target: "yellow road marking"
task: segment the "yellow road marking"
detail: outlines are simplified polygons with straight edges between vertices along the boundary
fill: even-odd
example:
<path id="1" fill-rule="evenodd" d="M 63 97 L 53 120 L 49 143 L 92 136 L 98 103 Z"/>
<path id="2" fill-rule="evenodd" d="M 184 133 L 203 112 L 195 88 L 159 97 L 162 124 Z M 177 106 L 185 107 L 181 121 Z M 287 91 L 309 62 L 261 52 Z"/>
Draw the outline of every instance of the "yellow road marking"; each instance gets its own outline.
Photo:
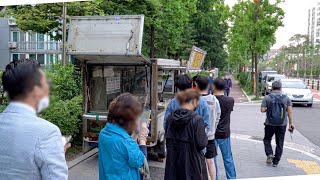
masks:
<path id="1" fill-rule="evenodd" d="M 297 160 L 292 159 L 288 159 L 288 162 L 293 164 L 297 167 L 303 169 L 304 171 L 307 175 L 314 174 L 320 174 L 320 164 L 316 163 L 318 162 L 313 161 Z"/>

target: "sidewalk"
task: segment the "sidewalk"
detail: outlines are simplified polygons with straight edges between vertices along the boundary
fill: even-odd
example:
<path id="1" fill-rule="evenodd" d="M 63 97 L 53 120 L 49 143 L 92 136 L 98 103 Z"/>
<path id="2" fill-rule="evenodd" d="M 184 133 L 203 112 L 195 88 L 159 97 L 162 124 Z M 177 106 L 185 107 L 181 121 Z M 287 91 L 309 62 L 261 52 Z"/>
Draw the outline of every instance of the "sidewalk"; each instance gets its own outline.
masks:
<path id="1" fill-rule="evenodd" d="M 236 82 L 235 78 L 233 76 L 231 77 L 232 83 L 232 88 L 230 92 L 230 97 L 233 97 L 235 99 L 235 103 L 239 103 L 248 102 L 248 100 L 246 96 L 243 92 L 239 85 Z"/>
<path id="2" fill-rule="evenodd" d="M 312 92 L 314 96 L 314 100 L 320 102 L 320 90 L 311 89 Z"/>

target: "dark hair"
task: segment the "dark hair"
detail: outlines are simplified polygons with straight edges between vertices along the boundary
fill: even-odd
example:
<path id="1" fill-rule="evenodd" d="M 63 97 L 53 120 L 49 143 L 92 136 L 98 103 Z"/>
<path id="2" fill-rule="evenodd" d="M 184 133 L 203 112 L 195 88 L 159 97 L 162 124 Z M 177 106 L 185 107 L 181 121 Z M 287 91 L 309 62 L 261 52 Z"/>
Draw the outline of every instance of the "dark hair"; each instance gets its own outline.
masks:
<path id="1" fill-rule="evenodd" d="M 196 80 L 198 76 L 199 75 L 194 75 L 196 76 L 192 77 L 192 82 L 193 80 L 192 85 L 194 87 L 196 87 Z"/>
<path id="2" fill-rule="evenodd" d="M 112 123 L 113 124 L 117 124 L 123 127 L 125 127 L 132 121 L 136 120 L 137 116 L 141 114 L 142 110 L 142 106 L 140 102 L 133 96 L 129 93 L 123 93 L 117 97 L 110 103 L 108 111 L 108 116 L 107 118 L 108 122 Z"/>
<path id="3" fill-rule="evenodd" d="M 191 76 L 189 76 L 185 74 L 180 74 L 175 80 L 175 85 L 179 90 L 184 91 L 184 90 L 192 88 L 192 81 L 190 77 Z"/>
<path id="4" fill-rule="evenodd" d="M 282 86 L 282 85 L 281 81 L 277 80 L 279 81 L 274 81 L 272 84 L 272 90 L 281 90 Z"/>
<path id="5" fill-rule="evenodd" d="M 31 60 L 27 59 L 22 60 L 13 61 L 7 65 L 4 74 L 3 72 L 2 80 L 4 91 L 6 91 L 8 94 L 10 100 L 14 100 L 22 98 L 27 95 L 28 92 L 32 91 L 35 86 L 41 86 L 41 82 L 42 74 L 40 71 L 40 65 L 38 61 Z"/>
<path id="6" fill-rule="evenodd" d="M 213 84 L 217 90 L 224 90 L 226 85 L 226 81 L 223 79 L 219 78 L 215 78 L 213 82 Z"/>
<path id="7" fill-rule="evenodd" d="M 202 76 L 198 76 L 196 80 L 197 85 L 200 90 L 202 91 L 207 89 L 210 82 L 208 77 L 204 76 L 200 75 Z"/>
<path id="8" fill-rule="evenodd" d="M 187 89 L 189 90 L 179 92 L 178 94 L 177 92 L 177 96 L 176 96 L 178 100 L 181 105 L 191 102 L 193 100 L 199 100 L 200 96 L 199 92 L 195 90 L 191 89 Z"/>

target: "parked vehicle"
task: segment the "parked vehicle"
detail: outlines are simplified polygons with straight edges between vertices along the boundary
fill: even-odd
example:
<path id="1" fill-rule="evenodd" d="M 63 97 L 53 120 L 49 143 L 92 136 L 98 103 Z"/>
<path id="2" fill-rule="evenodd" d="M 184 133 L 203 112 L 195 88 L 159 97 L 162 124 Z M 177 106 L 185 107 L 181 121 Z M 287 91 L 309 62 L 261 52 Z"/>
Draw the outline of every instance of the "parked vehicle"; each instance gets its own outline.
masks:
<path id="1" fill-rule="evenodd" d="M 262 95 L 267 95 L 271 92 L 272 88 L 272 82 L 283 79 L 287 79 L 287 76 L 278 74 L 268 74 L 265 79 L 265 80 L 262 81 Z"/>
<path id="2" fill-rule="evenodd" d="M 291 100 L 293 104 L 305 104 L 310 107 L 312 107 L 313 103 L 313 96 L 312 92 L 308 86 L 301 80 L 297 79 L 283 79 L 281 80 L 282 84 L 282 90 Z"/>
<path id="3" fill-rule="evenodd" d="M 277 71 L 261 71 L 259 74 L 259 81 L 260 83 L 264 81 L 262 80 L 265 80 L 267 75 L 270 74 L 277 74 Z"/>

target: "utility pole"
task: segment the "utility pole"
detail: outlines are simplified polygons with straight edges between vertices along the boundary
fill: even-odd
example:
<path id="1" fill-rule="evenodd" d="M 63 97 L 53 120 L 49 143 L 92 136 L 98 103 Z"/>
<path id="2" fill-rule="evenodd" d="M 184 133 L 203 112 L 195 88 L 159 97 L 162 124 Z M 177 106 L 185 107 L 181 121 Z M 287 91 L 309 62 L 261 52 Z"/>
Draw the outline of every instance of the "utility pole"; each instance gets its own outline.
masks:
<path id="1" fill-rule="evenodd" d="M 63 23 L 62 41 L 62 65 L 65 66 L 66 64 L 66 29 L 67 13 L 67 9 L 66 4 L 67 3 L 63 2 L 63 11 L 62 15 Z"/>

